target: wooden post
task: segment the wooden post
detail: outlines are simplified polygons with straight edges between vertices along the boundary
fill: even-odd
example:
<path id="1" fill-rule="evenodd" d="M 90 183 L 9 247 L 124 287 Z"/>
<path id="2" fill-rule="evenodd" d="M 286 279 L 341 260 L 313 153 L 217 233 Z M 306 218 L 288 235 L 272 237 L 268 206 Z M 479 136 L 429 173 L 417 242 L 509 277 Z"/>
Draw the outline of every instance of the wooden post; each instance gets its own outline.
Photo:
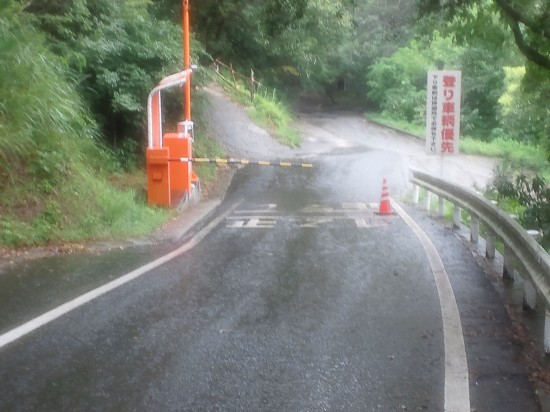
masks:
<path id="1" fill-rule="evenodd" d="M 236 89 L 237 89 L 237 85 L 236 81 L 235 70 L 233 68 L 232 63 L 230 63 L 230 69 L 232 76 L 234 87 Z"/>
<path id="2" fill-rule="evenodd" d="M 251 96 L 251 100 L 254 100 L 255 96 L 255 85 L 254 72 L 252 68 L 251 71 L 250 83 L 251 88 L 250 90 Z"/>

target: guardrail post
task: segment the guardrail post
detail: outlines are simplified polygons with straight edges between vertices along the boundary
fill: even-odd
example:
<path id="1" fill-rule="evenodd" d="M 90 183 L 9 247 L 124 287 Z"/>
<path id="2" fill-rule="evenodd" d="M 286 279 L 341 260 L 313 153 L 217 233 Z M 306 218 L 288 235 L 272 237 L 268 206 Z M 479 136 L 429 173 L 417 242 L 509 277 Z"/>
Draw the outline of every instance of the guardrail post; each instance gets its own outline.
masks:
<path id="1" fill-rule="evenodd" d="M 424 207 L 425 209 L 429 212 L 431 208 L 431 192 L 426 189 L 425 190 L 425 197 L 424 202 L 425 200 Z"/>
<path id="2" fill-rule="evenodd" d="M 460 228 L 461 224 L 461 209 L 459 206 L 455 205 L 454 205 L 453 224 L 455 228 Z"/>
<path id="3" fill-rule="evenodd" d="M 548 275 L 550 271 L 550 255 L 530 237 L 526 230 L 522 228 L 514 218 L 500 210 L 494 202 L 487 201 L 474 192 L 440 178 L 414 169 L 410 180 L 421 187 L 428 187 L 434 195 L 440 196 L 450 200 L 454 207 L 453 225 L 460 228 L 462 224 L 461 216 L 462 208 L 472 216 L 472 241 L 478 237 L 476 226 L 481 223 L 487 228 L 486 257 L 492 260 L 496 254 L 495 246 L 499 238 L 504 244 L 502 275 L 503 279 L 514 280 L 516 262 L 521 264 L 521 269 L 527 271 L 521 273 L 522 277 L 527 280 L 524 284 L 524 307 L 533 308 L 538 302 L 540 306 L 542 298 L 545 312 L 544 347 L 545 354 L 550 356 L 550 279 Z"/>
<path id="4" fill-rule="evenodd" d="M 523 302 L 523 308 L 527 310 L 531 310 L 531 311 L 536 309 L 537 297 L 537 291 L 535 287 L 532 282 L 526 280 L 524 281 Z"/>
<path id="5" fill-rule="evenodd" d="M 476 216 L 471 215 L 470 233 L 470 237 L 471 243 L 476 244 L 478 243 L 479 239 L 479 218 Z"/>
<path id="6" fill-rule="evenodd" d="M 496 248 L 496 235 L 493 230 L 492 230 L 488 228 L 487 230 L 486 237 L 486 258 L 490 259 L 494 259 L 495 258 Z"/>
<path id="7" fill-rule="evenodd" d="M 419 201 L 419 197 L 420 187 L 417 185 L 413 185 L 413 200 L 412 198 L 413 203 L 415 206 L 418 205 Z"/>
<path id="8" fill-rule="evenodd" d="M 537 301 L 537 290 L 534 284 L 530 280 L 526 279 L 524 281 L 523 306 L 525 310 L 535 310 Z M 531 236 L 538 242 L 542 236 L 540 232 L 536 230 L 528 230 L 527 233 Z"/>
<path id="9" fill-rule="evenodd" d="M 442 217 L 442 219 L 445 215 L 445 200 L 443 197 L 439 196 L 439 217 Z"/>
<path id="10" fill-rule="evenodd" d="M 514 280 L 514 269 L 515 259 L 512 248 L 508 245 L 506 243 L 504 247 L 503 264 L 503 279 Z"/>

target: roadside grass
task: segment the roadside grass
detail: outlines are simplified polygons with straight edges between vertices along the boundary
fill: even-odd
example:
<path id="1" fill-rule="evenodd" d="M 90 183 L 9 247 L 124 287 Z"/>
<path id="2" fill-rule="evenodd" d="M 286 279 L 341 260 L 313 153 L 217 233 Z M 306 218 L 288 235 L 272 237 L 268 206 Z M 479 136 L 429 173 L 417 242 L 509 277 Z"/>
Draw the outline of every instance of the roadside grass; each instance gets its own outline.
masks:
<path id="1" fill-rule="evenodd" d="M 256 94 L 252 107 L 249 107 L 248 111 L 252 119 L 269 130 L 273 131 L 277 139 L 282 143 L 291 147 L 296 147 L 300 145 L 300 137 L 297 131 L 292 128 L 292 123 L 293 119 L 286 105 L 281 100 L 277 99 L 274 93 L 270 95 L 267 92 L 266 95 Z"/>
<path id="2" fill-rule="evenodd" d="M 399 130 L 403 131 L 410 134 L 419 139 L 423 139 L 425 127 L 421 126 L 402 120 L 397 120 L 393 119 L 388 115 L 384 113 L 374 112 L 369 112 L 365 114 L 368 120 Z"/>
<path id="3" fill-rule="evenodd" d="M 254 121 L 271 132 L 277 139 L 281 143 L 290 147 L 298 147 L 301 143 L 299 134 L 292 126 L 293 118 L 289 108 L 282 98 L 280 98 L 275 90 L 271 91 L 265 88 L 262 88 L 256 92 L 253 100 L 251 96 L 250 89 L 238 80 L 234 82 L 227 80 L 227 77 L 217 76 L 212 72 L 212 78 L 226 91 L 233 101 L 245 107 L 248 114 Z"/>
<path id="4" fill-rule="evenodd" d="M 63 62 L 49 52 L 43 35 L 28 25 L 0 16 L 0 50 L 2 54 L 0 61 L 0 76 L 11 81 L 0 82 L 0 246 L 11 248 L 52 244 L 83 242 L 102 239 L 122 239 L 147 235 L 165 223 L 174 212 L 147 205 L 144 153 L 135 156 L 137 162 L 125 171 L 113 152 L 104 146 L 96 123 L 81 98 Z M 207 136 L 198 134 L 194 147 L 199 156 L 220 155 L 222 150 Z M 216 166 L 204 165 L 196 169 L 202 180 L 211 182 L 216 174 Z M 201 119 L 197 116 L 198 128 L 202 130 Z M 200 104 L 200 98 L 193 103 Z"/>
<path id="5" fill-rule="evenodd" d="M 3 212 L 0 218 L 0 244 L 10 247 L 33 246 L 55 243 L 90 241 L 96 239 L 119 239 L 145 235 L 161 225 L 168 219 L 170 211 L 147 207 L 142 190 L 132 188 L 118 189 L 106 177 L 97 176 L 94 172 L 81 167 L 48 191 L 33 188 L 33 183 L 24 178 L 19 181 L 20 185 L 8 187 L 3 194 L 12 201 L 3 201 L 0 206 Z"/>
<path id="6" fill-rule="evenodd" d="M 1 15 L 0 20 L 0 49 L 2 56 L 0 63 L 0 76 L 11 81 L 0 82 L 0 166 L 0 245 L 11 247 L 42 245 L 54 242 L 74 242 L 102 238 L 119 238 L 144 234 L 163 223 L 167 218 L 167 212 L 149 208 L 134 189 L 116 189 L 109 183 L 109 176 L 116 172 L 114 156 L 100 142 L 98 127 L 77 91 L 64 63 L 49 51 L 43 35 L 25 21 L 18 21 L 19 15 L 9 16 Z"/>
<path id="7" fill-rule="evenodd" d="M 77 243 L 106 239 L 122 239 L 145 236 L 164 224 L 173 215 L 174 211 L 148 206 L 145 168 L 143 159 L 130 170 L 122 170 L 110 151 L 101 147 L 97 141 L 86 139 L 69 139 L 62 134 L 58 137 L 52 137 L 51 149 L 38 152 L 32 151 L 20 154 L 21 161 L 12 163 L 5 173 L 0 167 L 0 245 L 12 248 L 52 244 Z M 221 157 L 224 153 L 217 143 L 203 132 L 206 128 L 202 119 L 197 115 L 197 134 L 194 146 L 196 157 Z M 217 175 L 217 165 L 205 164 L 196 166 L 195 170 L 204 185 L 214 181 Z"/>
<path id="8" fill-rule="evenodd" d="M 199 88 L 194 91 L 193 98 L 193 115 L 195 138 L 193 145 L 193 156 L 198 157 L 213 158 L 224 157 L 225 153 L 223 149 L 213 136 L 209 133 L 209 129 L 207 126 L 207 122 L 203 117 L 202 113 L 206 110 L 208 102 L 205 92 Z M 208 164 L 197 164 L 193 165 L 193 169 L 200 179 L 202 184 L 208 185 L 214 181 L 218 174 L 218 166 L 214 164 Z M 200 79 L 204 82 L 206 80 Z"/>
<path id="9" fill-rule="evenodd" d="M 497 157 L 505 160 L 517 169 L 526 169 L 538 174 L 544 175 L 546 178 L 550 177 L 550 173 L 548 161 L 544 154 L 544 150 L 537 146 L 519 142 L 515 140 L 500 137 L 487 142 L 479 140 L 470 137 L 466 137 L 461 140 L 460 149 L 465 153 L 480 155 L 490 157 Z"/>
<path id="10" fill-rule="evenodd" d="M 531 145 L 503 137 L 497 137 L 490 141 L 481 140 L 474 137 L 466 136 L 461 138 L 460 143 L 460 149 L 462 153 L 489 157 L 500 158 L 512 167 L 519 170 L 526 170 L 539 175 L 543 176 L 546 180 L 550 180 L 550 165 L 543 149 L 535 145 Z M 395 120 L 386 114 L 369 112 L 365 114 L 367 119 L 414 135 L 420 139 L 424 139 L 424 134 L 425 128 L 402 120 Z"/>

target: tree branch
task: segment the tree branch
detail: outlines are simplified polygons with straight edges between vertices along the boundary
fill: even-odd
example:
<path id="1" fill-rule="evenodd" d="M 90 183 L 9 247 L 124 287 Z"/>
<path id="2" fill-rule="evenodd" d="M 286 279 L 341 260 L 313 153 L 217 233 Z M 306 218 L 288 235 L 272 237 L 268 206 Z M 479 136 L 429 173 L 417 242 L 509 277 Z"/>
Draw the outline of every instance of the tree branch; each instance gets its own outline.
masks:
<path id="1" fill-rule="evenodd" d="M 522 33 L 518 22 L 514 20 L 515 21 L 510 22 L 510 26 L 513 32 L 516 44 L 522 53 L 531 61 L 545 69 L 550 70 L 550 58 L 541 54 L 535 49 L 528 45 L 524 38 Z"/>
<path id="2" fill-rule="evenodd" d="M 503 12 L 509 19 L 509 24 L 514 36 L 515 41 L 519 49 L 525 57 L 534 63 L 545 69 L 550 70 L 550 58 L 544 55 L 535 48 L 530 45 L 527 41 L 524 34 L 521 29 L 520 23 L 527 27 L 532 33 L 545 39 L 550 39 L 550 32 L 543 29 L 539 30 L 540 26 L 537 21 L 530 19 L 522 13 L 510 5 L 507 0 L 494 0 L 495 2 Z"/>
<path id="3" fill-rule="evenodd" d="M 545 16 L 543 12 L 539 19 L 531 19 L 526 16 L 516 9 L 515 9 L 509 4 L 507 0 L 495 0 L 495 2 L 501 9 L 505 14 L 513 20 L 521 23 L 546 39 L 550 39 L 550 31 L 543 29 L 545 28 L 544 23 Z M 542 30 L 539 29 L 542 27 Z"/>

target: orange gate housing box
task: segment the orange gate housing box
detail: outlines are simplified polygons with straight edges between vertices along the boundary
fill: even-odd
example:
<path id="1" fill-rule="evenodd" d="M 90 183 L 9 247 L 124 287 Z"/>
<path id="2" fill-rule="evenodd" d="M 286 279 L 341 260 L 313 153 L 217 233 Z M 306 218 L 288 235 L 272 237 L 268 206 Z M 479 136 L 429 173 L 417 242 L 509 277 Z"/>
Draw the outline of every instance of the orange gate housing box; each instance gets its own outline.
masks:
<path id="1" fill-rule="evenodd" d="M 191 163 L 187 161 L 183 162 L 177 160 L 181 158 L 192 158 L 192 153 L 191 142 L 189 138 L 183 137 L 176 133 L 165 133 L 163 140 L 163 146 L 169 149 L 171 163 L 170 168 L 170 183 L 171 199 L 173 203 L 177 204 L 185 195 L 190 196 L 192 192 Z"/>
<path id="2" fill-rule="evenodd" d="M 151 205 L 155 205 L 169 207 L 171 206 L 170 167 L 171 167 L 169 160 L 169 150 L 168 146 L 163 148 L 148 148 L 146 152 L 146 160 L 148 187 L 148 203 Z"/>

